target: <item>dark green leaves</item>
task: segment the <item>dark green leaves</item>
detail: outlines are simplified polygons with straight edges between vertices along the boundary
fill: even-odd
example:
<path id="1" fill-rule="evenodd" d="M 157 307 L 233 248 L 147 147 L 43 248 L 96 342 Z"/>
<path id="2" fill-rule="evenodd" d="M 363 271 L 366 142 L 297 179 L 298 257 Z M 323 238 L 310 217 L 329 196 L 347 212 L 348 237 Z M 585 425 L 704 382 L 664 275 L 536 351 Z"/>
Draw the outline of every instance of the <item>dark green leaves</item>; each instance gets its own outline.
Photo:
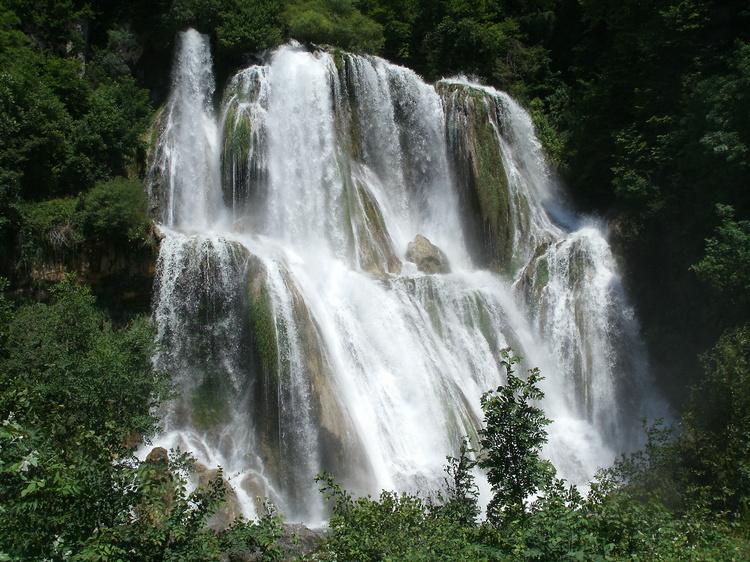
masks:
<path id="1" fill-rule="evenodd" d="M 289 3 L 284 13 L 288 23 L 291 37 L 304 42 L 312 42 L 318 44 L 326 44 L 357 52 L 379 54 L 384 42 L 382 26 L 363 14 L 355 8 L 350 0 L 306 0 Z"/>
<path id="2" fill-rule="evenodd" d="M 509 350 L 503 350 L 501 364 L 505 367 L 507 375 L 506 384 L 482 396 L 481 403 L 485 416 L 484 427 L 480 432 L 480 442 L 483 450 L 478 465 L 486 470 L 494 495 L 488 506 L 488 517 L 491 522 L 498 523 L 506 516 L 521 516 L 524 511 L 524 502 L 527 497 L 541 488 L 551 480 L 553 473 L 551 465 L 540 457 L 541 448 L 548 438 L 544 426 L 550 423 L 541 409 L 533 404 L 545 396 L 536 384 L 542 379 L 538 369 L 529 370 L 526 381 L 514 375 L 513 365 L 520 362 L 520 357 L 511 355 Z"/>

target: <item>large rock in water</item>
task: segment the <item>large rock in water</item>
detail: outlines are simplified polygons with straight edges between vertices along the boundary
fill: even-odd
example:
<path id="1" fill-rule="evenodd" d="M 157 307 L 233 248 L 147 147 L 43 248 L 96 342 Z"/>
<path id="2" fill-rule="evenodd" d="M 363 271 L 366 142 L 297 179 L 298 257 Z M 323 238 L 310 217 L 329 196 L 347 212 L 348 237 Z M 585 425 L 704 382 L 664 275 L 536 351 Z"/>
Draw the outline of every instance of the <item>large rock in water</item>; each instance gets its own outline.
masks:
<path id="1" fill-rule="evenodd" d="M 223 531 L 227 529 L 237 520 L 243 515 L 237 494 L 233 487 L 223 476 L 219 469 L 210 469 L 198 462 L 194 462 L 191 467 L 192 471 L 192 475 L 197 481 L 198 486 L 207 486 L 212 482 L 220 478 L 225 490 L 225 495 L 223 499 L 223 503 L 206 522 L 205 526 L 210 529 L 217 531 Z"/>
<path id="2" fill-rule="evenodd" d="M 450 273 L 450 267 L 446 256 L 439 248 L 431 243 L 428 239 L 421 235 L 417 235 L 413 241 L 407 245 L 406 259 L 416 264 L 419 270 L 427 274 L 442 273 Z"/>

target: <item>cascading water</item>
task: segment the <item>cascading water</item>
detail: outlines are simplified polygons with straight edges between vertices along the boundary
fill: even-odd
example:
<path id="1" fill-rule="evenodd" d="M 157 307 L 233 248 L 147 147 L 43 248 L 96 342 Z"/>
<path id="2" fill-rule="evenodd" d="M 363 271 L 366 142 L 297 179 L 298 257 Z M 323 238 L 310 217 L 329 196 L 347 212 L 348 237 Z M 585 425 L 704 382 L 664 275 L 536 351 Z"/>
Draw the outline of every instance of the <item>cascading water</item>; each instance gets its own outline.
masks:
<path id="1" fill-rule="evenodd" d="M 375 58 L 284 46 L 271 55 L 268 64 L 240 71 L 228 85 L 217 117 L 211 102 L 214 88 L 207 40 L 193 30 L 181 34 L 171 97 L 157 124 L 161 133 L 151 161 L 150 191 L 159 208 L 163 234 L 153 312 L 163 346 L 155 365 L 172 373 L 182 393 L 162 412 L 165 429 L 159 444 L 192 450 L 203 464 L 223 466 L 251 517 L 256 496 L 269 497 L 287 517 L 313 522 L 323 517 L 323 505 L 312 478 L 324 468 L 355 493 L 374 493 L 382 488 L 431 493 L 441 486 L 445 456 L 455 454 L 464 435 L 474 439 L 481 422 L 480 395 L 504 382 L 497 361 L 499 350 L 511 346 L 544 373 L 545 411 L 554 420 L 546 452 L 565 478 L 582 483 L 631 441 L 636 419 L 647 414 L 646 369 L 634 322 L 600 227 L 576 222 L 551 180 L 527 114 L 505 94 L 460 81 L 443 81 L 432 87 L 408 70 Z M 433 274 L 410 249 L 418 234 L 428 238 L 433 261 L 450 261 Z"/>

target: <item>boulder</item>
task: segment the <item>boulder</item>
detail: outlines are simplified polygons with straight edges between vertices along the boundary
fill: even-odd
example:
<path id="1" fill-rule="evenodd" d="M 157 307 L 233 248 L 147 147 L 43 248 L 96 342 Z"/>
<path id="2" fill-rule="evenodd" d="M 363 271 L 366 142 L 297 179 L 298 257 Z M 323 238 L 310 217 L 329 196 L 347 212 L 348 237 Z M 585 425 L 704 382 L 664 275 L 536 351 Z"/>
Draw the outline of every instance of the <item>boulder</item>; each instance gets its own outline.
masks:
<path id="1" fill-rule="evenodd" d="M 165 448 L 161 447 L 156 447 L 147 455 L 146 460 L 147 462 L 160 463 L 168 463 L 169 459 L 168 452 Z"/>
<path id="2" fill-rule="evenodd" d="M 421 235 L 417 235 L 413 241 L 408 244 L 406 255 L 406 259 L 416 264 L 419 270 L 426 274 L 443 273 L 450 273 L 450 267 L 446 256 L 439 248 L 431 243 L 428 239 Z"/>
<path id="3" fill-rule="evenodd" d="M 237 520 L 242 516 L 242 511 L 237 494 L 232 485 L 224 478 L 221 469 L 210 469 L 198 462 L 192 463 L 192 476 L 197 479 L 198 486 L 206 486 L 217 479 L 221 479 L 225 490 L 225 494 L 222 506 L 210 517 L 206 523 L 207 528 L 217 531 L 222 531 L 227 529 Z"/>
<path id="4" fill-rule="evenodd" d="M 305 560 L 309 559 L 319 548 L 325 537 L 323 532 L 311 529 L 302 524 L 284 524 L 281 537 L 278 542 L 278 546 L 282 552 L 286 554 L 286 559 Z"/>

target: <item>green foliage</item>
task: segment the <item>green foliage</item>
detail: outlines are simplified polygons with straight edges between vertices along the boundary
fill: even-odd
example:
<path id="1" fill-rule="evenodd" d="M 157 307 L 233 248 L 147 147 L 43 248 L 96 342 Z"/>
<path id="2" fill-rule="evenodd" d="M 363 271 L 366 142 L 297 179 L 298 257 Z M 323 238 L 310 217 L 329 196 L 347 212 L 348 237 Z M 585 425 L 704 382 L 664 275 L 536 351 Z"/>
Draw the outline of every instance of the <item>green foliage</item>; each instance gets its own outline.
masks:
<path id="1" fill-rule="evenodd" d="M 126 252 L 136 252 L 148 245 L 151 239 L 151 222 L 147 214 L 148 198 L 139 181 L 117 178 L 96 185 L 78 197 L 55 198 L 34 202 L 17 203 L 12 208 L 17 215 L 15 220 L 17 232 L 16 239 L 18 253 L 15 262 L 15 270 L 21 272 L 43 268 L 50 263 L 58 265 L 75 263 L 76 256 L 93 245 L 114 247 Z"/>
<path id="2" fill-rule="evenodd" d="M 123 174 L 127 166 L 142 155 L 144 145 L 141 139 L 152 111 L 147 92 L 137 87 L 121 66 L 114 80 L 97 70 L 102 65 L 94 60 L 88 73 L 79 58 L 72 56 L 78 52 L 70 37 L 83 39 L 80 23 L 88 12 L 74 7 L 73 2 L 10 2 L 17 12 L 3 11 L 0 20 L 0 60 L 3 69 L 0 73 L 0 173 L 0 223 L 13 219 L 9 210 L 18 199 L 40 199 L 73 195 L 92 186 L 97 181 Z M 66 44 L 61 56 L 54 55 L 60 50 L 54 48 L 65 37 Z M 111 47 L 116 50 L 121 46 L 114 38 Z M 20 29 L 33 33 L 33 42 Z M 39 45 L 48 45 L 51 50 L 41 50 Z"/>
<path id="3" fill-rule="evenodd" d="M 168 15 L 172 28 L 177 31 L 193 27 L 205 33 L 215 33 L 218 40 L 218 50 L 221 55 L 234 58 L 243 54 L 252 53 L 278 45 L 282 40 L 283 26 L 281 16 L 285 4 L 284 0 L 212 0 L 207 2 L 202 0 L 173 0 Z"/>
<path id="4" fill-rule="evenodd" d="M 316 478 L 326 499 L 333 502 L 333 514 L 329 522 L 330 533 L 323 546 L 324 552 L 333 554 L 332 560 L 339 559 L 365 561 L 396 560 L 475 560 L 465 534 L 455 522 L 441 514 L 440 509 L 434 509 L 417 496 L 383 491 L 377 501 L 367 497 L 355 499 L 338 485 L 329 474 L 323 473 Z"/>
<path id="5" fill-rule="evenodd" d="M 5 0 L 3 4 L 16 13 L 22 23 L 23 31 L 32 37 L 46 49 L 54 52 L 59 55 L 65 55 L 71 52 L 80 52 L 85 46 L 85 39 L 82 24 L 86 17 L 91 15 L 89 6 L 85 3 L 72 0 Z"/>
<path id="6" fill-rule="evenodd" d="M 745 326 L 724 335 L 713 349 L 703 359 L 708 376 L 695 390 L 692 402 L 684 417 L 684 435 L 679 450 L 685 460 L 688 482 L 685 487 L 692 498 L 698 505 L 719 513 L 728 512 L 740 517 L 747 522 L 750 518 L 750 328 Z"/>
<path id="7" fill-rule="evenodd" d="M 3 70 L 0 74 L 0 122 L 1 131 L 0 142 L 0 175 L 4 197 L 13 200 L 19 195 L 32 196 L 41 190 L 52 194 L 57 190 L 61 172 L 67 160 L 67 150 L 65 132 L 71 129 L 73 122 L 63 103 L 53 92 L 40 74 L 43 59 L 35 54 L 30 48 L 24 47 L 7 53 L 3 60 Z"/>
<path id="8" fill-rule="evenodd" d="M 14 396 L 26 393 L 30 411 L 39 421 L 74 428 L 79 426 L 109 436 L 114 442 L 125 441 L 124 436 L 133 432 L 144 435 L 154 433 L 156 421 L 149 409 L 168 392 L 164 376 L 152 371 L 150 360 L 154 347 L 154 331 L 145 318 L 139 318 L 124 330 L 114 330 L 103 312 L 97 309 L 89 289 L 75 286 L 68 280 L 51 288 L 51 302 L 26 305 L 16 310 L 7 327 L 8 334 L 0 365 L 0 393 L 7 398 L 0 402 L 0 412 L 6 415 L 15 410 Z M 111 423 L 116 423 L 117 431 L 113 434 L 108 428 Z"/>
<path id="9" fill-rule="evenodd" d="M 83 238 L 77 228 L 76 199 L 71 198 L 53 199 L 36 203 L 25 203 L 18 206 L 20 214 L 19 243 L 21 250 L 20 267 L 40 263 L 46 258 L 63 258 L 69 253 L 74 253 L 78 245 L 82 242 Z"/>
<path id="10" fill-rule="evenodd" d="M 425 38 L 425 45 L 428 50 L 428 62 L 435 69 L 442 67 L 452 73 L 463 72 L 489 77 L 496 84 L 508 85 L 514 80 L 512 66 L 522 50 L 519 44 L 521 34 L 516 20 L 498 15 L 484 14 L 463 16 L 455 13 L 448 13 Z"/>
<path id="11" fill-rule="evenodd" d="M 90 187 L 94 182 L 124 174 L 127 166 L 146 147 L 142 137 L 147 127 L 151 111 L 147 93 L 136 86 L 134 80 L 128 77 L 117 81 L 105 80 L 93 91 L 89 101 L 90 109 L 81 119 L 77 121 L 71 132 L 71 145 L 72 155 L 68 163 L 67 174 L 72 175 L 72 180 L 81 182 L 81 186 Z"/>
<path id="12" fill-rule="evenodd" d="M 289 4 L 284 13 L 288 23 L 290 36 L 300 41 L 331 45 L 356 52 L 378 54 L 382 49 L 384 40 L 382 26 L 360 12 L 350 0 L 301 0 Z"/>
<path id="13" fill-rule="evenodd" d="M 544 394 L 536 385 L 542 378 L 538 369 L 530 369 L 526 380 L 515 376 L 513 366 L 522 359 L 506 349 L 501 352 L 501 365 L 505 368 L 507 376 L 506 384 L 484 394 L 480 400 L 485 415 L 484 428 L 479 432 L 482 451 L 478 465 L 485 469 L 494 494 L 488 505 L 488 518 L 493 523 L 501 523 L 504 518 L 522 516 L 525 510 L 525 499 L 551 481 L 553 470 L 551 465 L 540 458 L 541 446 L 547 441 L 544 426 L 550 423 L 541 409 L 530 402 L 542 400 Z"/>
<path id="14" fill-rule="evenodd" d="M 148 198 L 140 181 L 117 178 L 112 180 L 98 184 L 83 196 L 78 219 L 85 235 L 103 241 L 138 242 L 142 244 L 147 241 L 151 226 L 151 222 L 148 216 Z"/>
<path id="15" fill-rule="evenodd" d="M 89 291 L 65 282 L 53 288 L 50 304 L 28 304 L 6 313 L 3 324 L 4 336 L 0 353 L 0 417 L 3 421 L 0 450 L 0 500 L 4 508 L 0 520 L 0 551 L 19 557 L 59 558 L 71 544 L 87 539 L 96 528 L 112 524 L 127 511 L 130 489 L 128 472 L 134 465 L 131 447 L 143 435 L 153 433 L 157 423 L 150 410 L 168 389 L 164 377 L 152 371 L 150 361 L 154 333 L 145 319 L 139 319 L 125 329 L 114 331 L 105 317 L 95 306 Z"/>
<path id="16" fill-rule="evenodd" d="M 474 525 L 480 512 L 478 501 L 479 492 L 474 482 L 474 476 L 471 471 L 477 464 L 469 455 L 474 452 L 469 447 L 465 440 L 461 445 L 458 457 L 448 457 L 448 464 L 446 468 L 446 492 L 439 497 L 443 503 L 440 509 L 441 515 L 463 526 L 468 527 Z"/>
<path id="17" fill-rule="evenodd" d="M 220 12 L 221 23 L 217 26 L 216 31 L 220 52 L 229 53 L 251 53 L 278 45 L 282 39 L 282 30 L 281 15 L 284 5 L 283 0 L 265 0 L 260 2 L 256 0 L 232 0 L 225 3 Z"/>
<path id="18" fill-rule="evenodd" d="M 230 559 L 233 553 L 252 552 L 261 554 L 263 560 L 275 560 L 284 559 L 283 553 L 278 544 L 283 532 L 282 523 L 284 518 L 277 513 L 275 507 L 266 501 L 264 512 L 257 521 L 247 521 L 239 518 L 229 529 L 218 534 L 222 553 L 229 553 Z"/>
<path id="19" fill-rule="evenodd" d="M 243 552 L 259 549 L 267 559 L 278 559 L 277 541 L 280 535 L 280 518 L 271 510 L 257 522 L 239 521 L 221 534 L 206 530 L 205 524 L 222 504 L 228 490 L 221 475 L 188 492 L 188 482 L 194 459 L 174 451 L 169 458 L 139 462 L 133 449 L 158 429 L 153 410 L 171 391 L 165 375 L 153 371 L 151 361 L 154 345 L 154 329 L 143 317 L 116 331 L 102 311 L 97 309 L 89 290 L 66 281 L 52 288 L 49 303 L 26 304 L 14 308 L 0 295 L 0 514 L 0 557 L 7 559 L 166 561 L 220 560 L 223 552 Z"/>
<path id="20" fill-rule="evenodd" d="M 700 262 L 692 267 L 693 271 L 702 279 L 708 282 L 720 293 L 734 305 L 746 305 L 750 303 L 750 220 L 734 221 L 734 208 L 724 205 L 717 205 L 717 213 L 722 220 L 721 224 L 716 230 L 715 236 L 706 240 L 705 256 Z"/>

